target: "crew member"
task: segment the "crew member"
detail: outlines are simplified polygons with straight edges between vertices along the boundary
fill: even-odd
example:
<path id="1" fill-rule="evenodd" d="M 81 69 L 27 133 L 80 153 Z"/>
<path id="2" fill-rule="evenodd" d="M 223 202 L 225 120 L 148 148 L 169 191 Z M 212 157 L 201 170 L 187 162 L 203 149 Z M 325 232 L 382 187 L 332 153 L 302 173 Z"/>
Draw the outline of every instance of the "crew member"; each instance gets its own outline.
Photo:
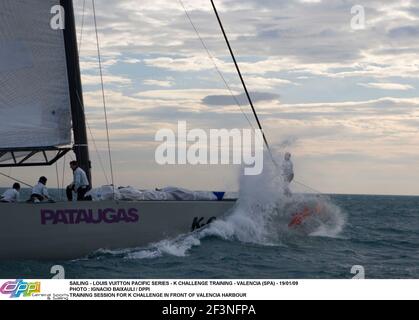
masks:
<path id="1" fill-rule="evenodd" d="M 46 186 L 47 182 L 47 178 L 43 176 L 39 178 L 38 184 L 33 187 L 31 196 L 28 202 L 41 202 L 50 200 L 47 187 Z"/>
<path id="2" fill-rule="evenodd" d="M 68 186 L 66 190 L 68 201 L 73 201 L 73 192 L 77 193 L 77 201 L 87 201 L 91 200 L 91 197 L 86 197 L 86 193 L 90 190 L 90 184 L 86 173 L 83 169 L 79 167 L 78 161 L 71 161 L 70 166 L 73 171 L 73 183 Z"/>
<path id="3" fill-rule="evenodd" d="M 19 183 L 14 183 L 13 187 L 4 192 L 2 196 L 0 196 L 0 202 L 7 203 L 14 203 L 18 202 L 20 194 L 20 191 L 21 187 Z"/>
<path id="4" fill-rule="evenodd" d="M 287 183 L 291 183 L 294 179 L 294 168 L 293 164 L 291 160 L 291 153 L 287 152 L 285 155 L 283 164 L 282 165 L 283 171 L 283 175 L 284 179 Z"/>
<path id="5" fill-rule="evenodd" d="M 284 192 L 287 196 L 291 196 L 291 191 L 289 187 L 290 183 L 294 180 L 294 168 L 293 164 L 291 160 L 291 153 L 287 152 L 286 152 L 282 166 L 282 174 L 284 181 L 285 185 L 284 186 Z"/>

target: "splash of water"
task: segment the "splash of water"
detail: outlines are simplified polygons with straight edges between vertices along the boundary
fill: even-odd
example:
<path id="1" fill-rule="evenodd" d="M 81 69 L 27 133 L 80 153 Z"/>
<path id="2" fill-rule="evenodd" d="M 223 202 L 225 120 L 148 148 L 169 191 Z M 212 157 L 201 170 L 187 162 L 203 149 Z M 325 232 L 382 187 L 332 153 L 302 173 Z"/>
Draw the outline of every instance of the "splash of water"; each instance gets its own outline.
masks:
<path id="1" fill-rule="evenodd" d="M 334 205 L 327 196 L 307 193 L 296 193 L 291 195 L 285 192 L 288 188 L 281 171 L 282 161 L 277 159 L 275 165 L 269 157 L 265 157 L 264 172 L 258 176 L 241 176 L 240 191 L 238 203 L 232 214 L 225 219 L 217 221 L 209 228 L 202 232 L 207 236 L 217 236 L 227 240 L 236 240 L 247 243 L 253 243 L 263 245 L 280 245 L 289 240 L 293 241 L 296 236 L 308 236 L 337 237 L 342 231 L 346 220 L 345 216 L 338 207 Z M 295 224 L 291 226 L 291 222 L 297 218 L 294 217 L 302 217 Z"/>

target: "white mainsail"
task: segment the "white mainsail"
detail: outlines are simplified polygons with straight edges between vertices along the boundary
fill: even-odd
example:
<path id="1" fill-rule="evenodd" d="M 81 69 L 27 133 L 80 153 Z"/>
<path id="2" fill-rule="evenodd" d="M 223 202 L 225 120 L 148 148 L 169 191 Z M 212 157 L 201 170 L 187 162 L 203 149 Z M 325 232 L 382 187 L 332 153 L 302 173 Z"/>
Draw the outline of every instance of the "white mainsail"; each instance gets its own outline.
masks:
<path id="1" fill-rule="evenodd" d="M 67 68 L 63 30 L 54 30 L 49 23 L 52 18 L 51 9 L 60 4 L 60 0 L 0 0 L 0 149 L 51 147 L 67 145 L 71 143 L 71 109 Z"/>

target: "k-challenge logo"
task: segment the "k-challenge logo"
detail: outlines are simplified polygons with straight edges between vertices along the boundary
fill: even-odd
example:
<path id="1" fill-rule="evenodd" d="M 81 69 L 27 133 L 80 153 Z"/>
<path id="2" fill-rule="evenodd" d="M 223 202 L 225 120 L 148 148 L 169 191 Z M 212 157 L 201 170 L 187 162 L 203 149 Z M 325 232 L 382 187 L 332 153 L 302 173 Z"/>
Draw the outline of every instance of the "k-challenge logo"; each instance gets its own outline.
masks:
<path id="1" fill-rule="evenodd" d="M 17 280 L 15 281 L 10 281 L 3 284 L 0 288 L 0 293 L 6 295 L 10 295 L 10 298 L 18 298 L 22 296 L 25 297 L 31 297 L 35 294 L 37 294 L 41 292 L 41 283 L 39 282 L 26 282 L 23 280 Z"/>
<path id="2" fill-rule="evenodd" d="M 126 223 L 135 223 L 139 221 L 139 215 L 138 210 L 134 208 L 130 209 L 116 209 L 109 208 L 103 209 L 94 210 L 90 209 L 58 210 L 41 210 L 41 225 L 56 225 L 61 224 L 68 225 L 91 224 L 114 224 L 123 222 Z"/>

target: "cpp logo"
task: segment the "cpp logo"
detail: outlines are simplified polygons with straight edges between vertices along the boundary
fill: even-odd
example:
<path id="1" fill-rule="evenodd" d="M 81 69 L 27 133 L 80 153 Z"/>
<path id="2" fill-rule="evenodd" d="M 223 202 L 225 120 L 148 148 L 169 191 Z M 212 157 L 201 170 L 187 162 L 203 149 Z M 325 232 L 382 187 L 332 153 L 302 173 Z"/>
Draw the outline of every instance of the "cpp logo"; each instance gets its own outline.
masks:
<path id="1" fill-rule="evenodd" d="M 23 280 L 18 280 L 14 281 L 10 281 L 3 284 L 0 288 L 0 293 L 6 295 L 10 295 L 10 298 L 18 298 L 22 296 L 25 297 L 31 297 L 33 294 L 42 292 L 41 291 L 41 283 L 39 282 L 34 282 L 30 283 Z"/>

